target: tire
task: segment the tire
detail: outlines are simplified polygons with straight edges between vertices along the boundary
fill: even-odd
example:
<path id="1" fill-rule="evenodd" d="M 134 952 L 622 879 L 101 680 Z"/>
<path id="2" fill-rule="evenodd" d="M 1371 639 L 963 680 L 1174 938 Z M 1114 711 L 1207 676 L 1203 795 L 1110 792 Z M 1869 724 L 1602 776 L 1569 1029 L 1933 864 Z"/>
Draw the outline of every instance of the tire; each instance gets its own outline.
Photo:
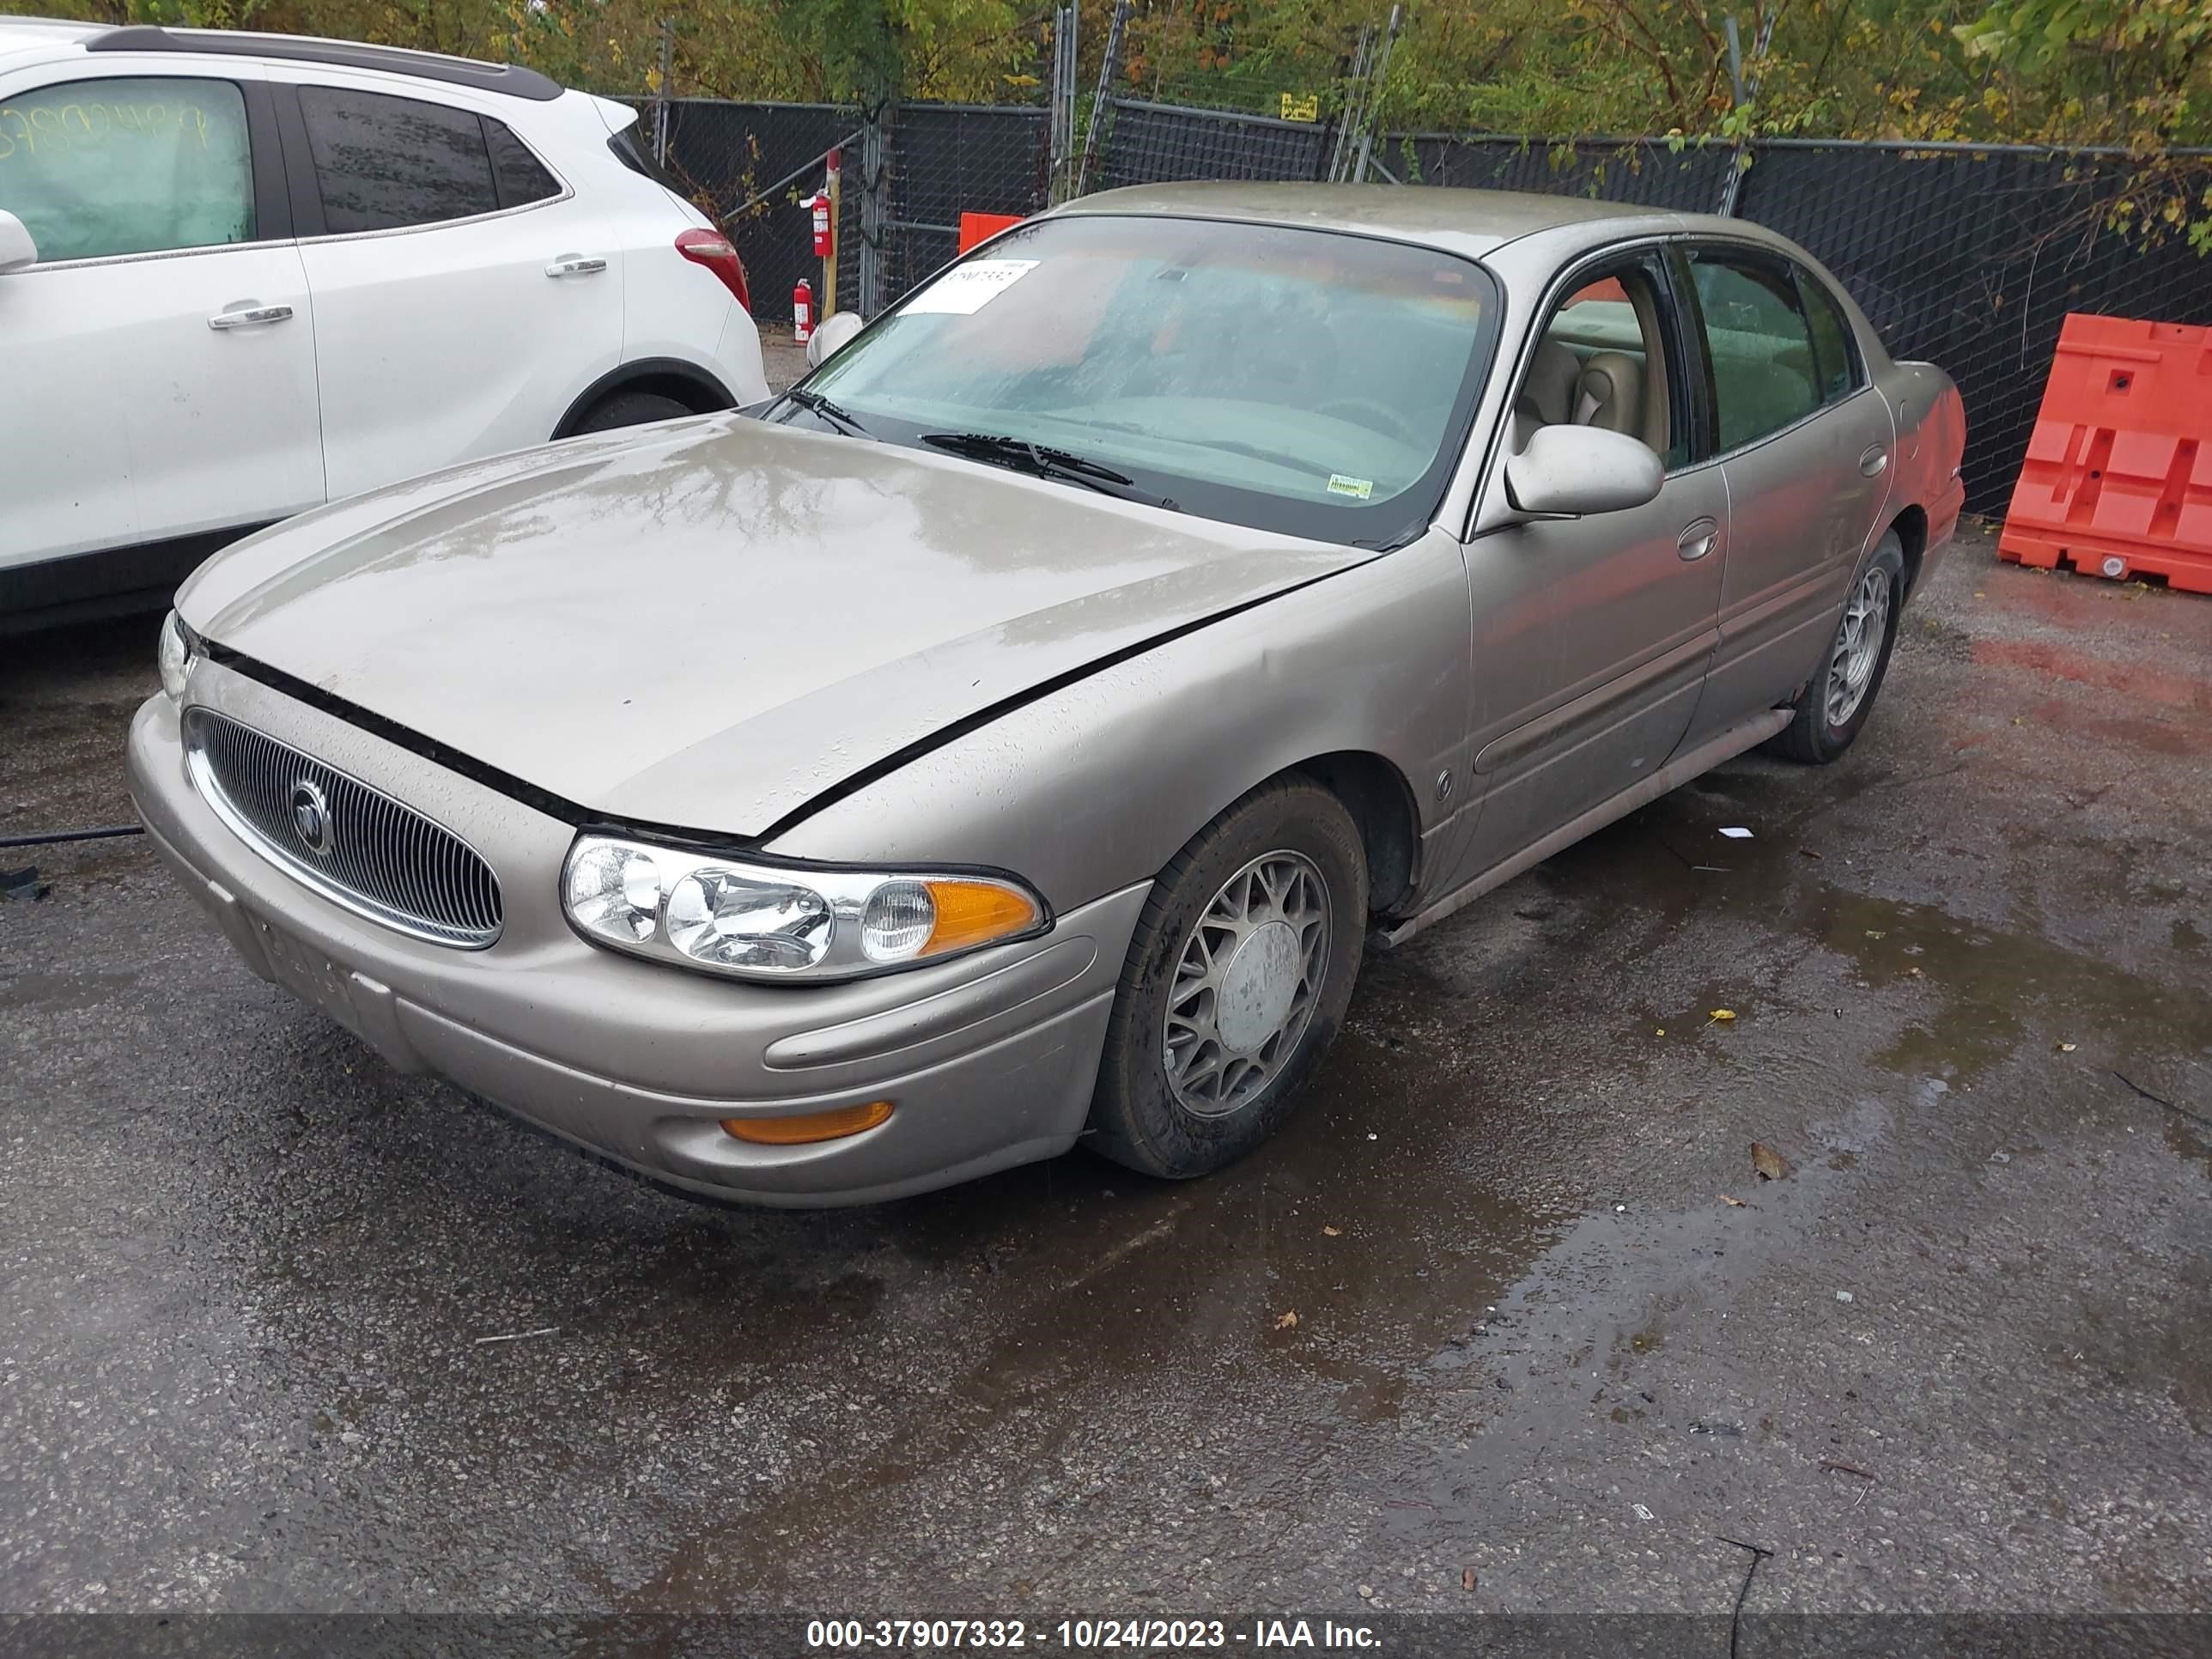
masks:
<path id="1" fill-rule="evenodd" d="M 1367 920 L 1367 875 L 1359 830 L 1337 797 L 1311 781 L 1297 777 L 1262 785 L 1216 817 L 1162 871 L 1141 914 L 1115 995 L 1086 1135 L 1094 1150 L 1132 1169 L 1158 1178 L 1188 1179 L 1218 1169 L 1254 1150 L 1284 1122 L 1340 1026 L 1360 964 Z M 1178 972 L 1206 916 L 1213 965 L 1201 988 Z M 1256 927 L 1233 919 L 1240 883 L 1245 911 L 1261 915 Z M 1211 1040 L 1220 1064 L 1208 1079 L 1204 1046 Z M 1319 938 L 1310 931 L 1310 911 L 1320 909 Z"/>
<path id="2" fill-rule="evenodd" d="M 696 412 L 689 405 L 665 395 L 641 392 L 617 392 L 593 404 L 572 427 L 570 435 L 599 432 L 690 416 Z"/>
<path id="3" fill-rule="evenodd" d="M 1903 548 L 1896 532 L 1886 531 L 1866 564 L 1855 575 L 1843 611 L 1814 674 L 1796 704 L 1792 722 L 1767 744 L 1771 751 L 1806 764 L 1828 764 L 1843 756 L 1863 729 L 1882 684 L 1896 638 L 1904 597 Z M 1880 637 L 1869 655 L 1859 656 L 1856 650 L 1867 624 L 1875 620 L 1861 607 L 1879 605 Z M 1843 703 L 1841 720 L 1832 718 Z"/>

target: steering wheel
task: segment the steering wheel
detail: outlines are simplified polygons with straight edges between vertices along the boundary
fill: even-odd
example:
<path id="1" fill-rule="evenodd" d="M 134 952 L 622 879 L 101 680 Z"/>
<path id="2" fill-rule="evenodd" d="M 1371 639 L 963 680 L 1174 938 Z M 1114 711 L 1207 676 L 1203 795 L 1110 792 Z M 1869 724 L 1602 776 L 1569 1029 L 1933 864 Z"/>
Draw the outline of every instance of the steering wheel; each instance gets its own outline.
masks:
<path id="1" fill-rule="evenodd" d="M 1314 412 L 1325 416 L 1336 416 L 1370 428 L 1410 446 L 1419 443 L 1419 435 L 1401 414 L 1377 401 L 1362 397 L 1344 397 L 1317 405 Z"/>

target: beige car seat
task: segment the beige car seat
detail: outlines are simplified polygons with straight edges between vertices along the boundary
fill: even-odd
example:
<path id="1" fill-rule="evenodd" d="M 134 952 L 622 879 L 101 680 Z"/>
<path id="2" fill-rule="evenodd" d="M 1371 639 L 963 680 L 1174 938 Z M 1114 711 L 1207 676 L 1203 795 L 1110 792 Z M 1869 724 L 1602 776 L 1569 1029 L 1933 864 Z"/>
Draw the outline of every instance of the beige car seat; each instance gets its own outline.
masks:
<path id="1" fill-rule="evenodd" d="M 1643 367 L 1623 353 L 1602 352 L 1594 355 L 1583 368 L 1577 385 L 1573 422 L 1627 434 L 1650 443 L 1645 428 L 1646 410 Z"/>
<path id="2" fill-rule="evenodd" d="M 1538 345 L 1514 407 L 1516 450 L 1523 449 L 1536 428 L 1569 423 L 1572 416 L 1577 381 L 1583 365 L 1571 349 L 1557 340 L 1545 339 Z"/>

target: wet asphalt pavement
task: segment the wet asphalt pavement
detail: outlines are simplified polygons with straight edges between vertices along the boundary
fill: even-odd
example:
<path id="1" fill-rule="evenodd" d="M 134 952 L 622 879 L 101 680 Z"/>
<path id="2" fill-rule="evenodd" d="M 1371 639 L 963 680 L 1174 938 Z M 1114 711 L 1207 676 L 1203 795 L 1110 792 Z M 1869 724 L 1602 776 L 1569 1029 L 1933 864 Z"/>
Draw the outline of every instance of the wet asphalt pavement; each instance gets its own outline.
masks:
<path id="1" fill-rule="evenodd" d="M 1825 772 L 1747 757 L 1634 815 L 1387 957 L 1370 955 L 1347 1030 L 1300 1117 L 1257 1158 L 1203 1183 L 1154 1185 L 1083 1154 L 876 1210 L 796 1215 L 708 1208 L 627 1179 L 434 1081 L 396 1077 L 340 1029 L 249 974 L 137 839 L 0 854 L 0 869 L 35 861 L 47 896 L 0 902 L 0 1610 L 250 1608 L 1218 1611 L 1261 1607 L 1727 1610 L 1743 1579 L 1743 1540 L 1770 1550 L 1747 1609 L 2212 1607 L 2212 600 L 1997 566 L 1985 540 L 1966 540 L 1913 611 L 1868 736 Z M 0 645 L 0 834 L 128 820 L 118 746 L 154 673 L 149 620 Z M 1754 1173 L 1753 1140 L 1794 1166 L 1778 1182 Z"/>

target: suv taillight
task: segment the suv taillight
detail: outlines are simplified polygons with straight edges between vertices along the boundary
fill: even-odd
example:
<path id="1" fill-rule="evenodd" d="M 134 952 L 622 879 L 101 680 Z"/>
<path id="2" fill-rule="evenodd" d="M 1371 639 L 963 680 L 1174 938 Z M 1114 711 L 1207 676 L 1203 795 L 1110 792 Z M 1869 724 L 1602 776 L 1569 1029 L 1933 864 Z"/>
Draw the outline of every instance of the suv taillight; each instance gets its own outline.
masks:
<path id="1" fill-rule="evenodd" d="M 708 269 L 715 274 L 744 308 L 750 312 L 750 296 L 745 272 L 734 247 L 726 237 L 713 230 L 693 228 L 680 233 L 675 239 L 675 249 L 686 259 Z"/>

